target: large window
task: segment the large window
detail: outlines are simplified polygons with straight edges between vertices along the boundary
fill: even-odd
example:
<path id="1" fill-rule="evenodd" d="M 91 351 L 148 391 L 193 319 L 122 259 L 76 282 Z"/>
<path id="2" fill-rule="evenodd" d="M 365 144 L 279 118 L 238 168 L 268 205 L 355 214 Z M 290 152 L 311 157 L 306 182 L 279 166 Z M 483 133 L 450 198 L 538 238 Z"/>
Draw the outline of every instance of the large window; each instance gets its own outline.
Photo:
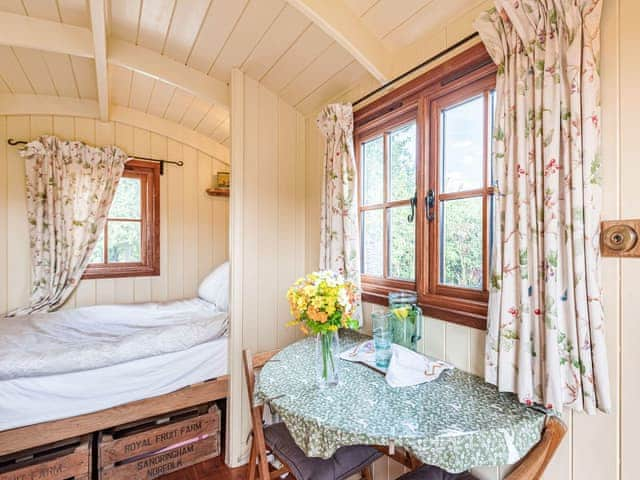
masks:
<path id="1" fill-rule="evenodd" d="M 495 68 L 483 48 L 476 47 L 356 113 L 355 143 L 360 176 L 360 212 L 364 300 L 385 303 L 389 291 L 404 289 L 416 291 L 427 315 L 481 328 L 485 326 L 492 222 L 492 180 L 490 168 L 490 155 L 495 79 Z"/>
<path id="2" fill-rule="evenodd" d="M 124 173 L 118 185 L 115 196 L 109 211 L 105 227 L 94 249 L 83 278 L 105 278 L 131 276 L 150 276 L 159 274 L 159 164 L 140 161 L 130 161 L 126 164 Z"/>

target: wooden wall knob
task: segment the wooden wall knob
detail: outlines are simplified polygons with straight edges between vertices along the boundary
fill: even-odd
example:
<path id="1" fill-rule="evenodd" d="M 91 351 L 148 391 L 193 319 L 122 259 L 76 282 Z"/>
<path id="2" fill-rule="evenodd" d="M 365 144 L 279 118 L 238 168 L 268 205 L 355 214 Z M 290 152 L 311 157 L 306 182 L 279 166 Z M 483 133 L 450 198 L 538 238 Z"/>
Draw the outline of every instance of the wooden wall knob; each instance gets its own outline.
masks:
<path id="1" fill-rule="evenodd" d="M 637 244 L 638 240 L 638 233 L 630 224 L 618 223 L 607 227 L 602 233 L 603 246 L 605 251 L 608 250 L 612 253 L 616 252 L 618 254 L 632 251 Z"/>

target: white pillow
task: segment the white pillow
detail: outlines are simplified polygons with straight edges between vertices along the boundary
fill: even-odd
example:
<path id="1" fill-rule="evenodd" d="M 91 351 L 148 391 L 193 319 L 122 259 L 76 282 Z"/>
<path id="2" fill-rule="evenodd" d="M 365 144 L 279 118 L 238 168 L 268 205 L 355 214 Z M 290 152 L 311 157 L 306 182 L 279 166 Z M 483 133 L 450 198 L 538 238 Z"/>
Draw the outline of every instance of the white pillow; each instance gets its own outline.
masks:
<path id="1" fill-rule="evenodd" d="M 219 266 L 203 279 L 198 289 L 198 296 L 204 300 L 215 305 L 220 311 L 228 311 L 229 307 L 230 272 L 230 266 L 228 261 Z"/>

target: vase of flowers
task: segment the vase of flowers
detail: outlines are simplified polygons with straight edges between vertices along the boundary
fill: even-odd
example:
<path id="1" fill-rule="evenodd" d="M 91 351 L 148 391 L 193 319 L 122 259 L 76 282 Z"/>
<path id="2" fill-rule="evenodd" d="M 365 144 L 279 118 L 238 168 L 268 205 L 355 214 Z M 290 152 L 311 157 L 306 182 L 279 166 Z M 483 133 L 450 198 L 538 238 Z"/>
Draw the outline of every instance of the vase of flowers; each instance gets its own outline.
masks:
<path id="1" fill-rule="evenodd" d="M 341 275 L 331 271 L 321 271 L 312 273 L 296 281 L 287 293 L 291 313 L 294 318 L 288 325 L 293 326 L 298 325 L 305 335 L 316 335 L 316 374 L 317 382 L 320 388 L 337 385 L 338 379 L 339 353 L 340 353 L 338 332 L 339 328 L 350 328 L 357 329 L 359 325 L 357 320 L 353 318 L 356 306 L 356 288 L 351 282 L 345 281 Z"/>

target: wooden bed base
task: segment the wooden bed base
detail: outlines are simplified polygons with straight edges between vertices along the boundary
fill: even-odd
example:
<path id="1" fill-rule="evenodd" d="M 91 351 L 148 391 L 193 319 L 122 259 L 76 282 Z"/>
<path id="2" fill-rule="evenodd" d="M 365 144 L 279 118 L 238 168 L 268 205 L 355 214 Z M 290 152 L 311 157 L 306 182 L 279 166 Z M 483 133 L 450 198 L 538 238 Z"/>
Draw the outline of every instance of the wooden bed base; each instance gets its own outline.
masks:
<path id="1" fill-rule="evenodd" d="M 192 385 L 171 393 L 137 401 L 103 410 L 69 418 L 45 422 L 0 432 L 0 457 L 9 454 L 106 429 L 128 423 L 224 398 L 228 397 L 229 385 L 229 379 L 227 375 L 216 379 Z"/>

